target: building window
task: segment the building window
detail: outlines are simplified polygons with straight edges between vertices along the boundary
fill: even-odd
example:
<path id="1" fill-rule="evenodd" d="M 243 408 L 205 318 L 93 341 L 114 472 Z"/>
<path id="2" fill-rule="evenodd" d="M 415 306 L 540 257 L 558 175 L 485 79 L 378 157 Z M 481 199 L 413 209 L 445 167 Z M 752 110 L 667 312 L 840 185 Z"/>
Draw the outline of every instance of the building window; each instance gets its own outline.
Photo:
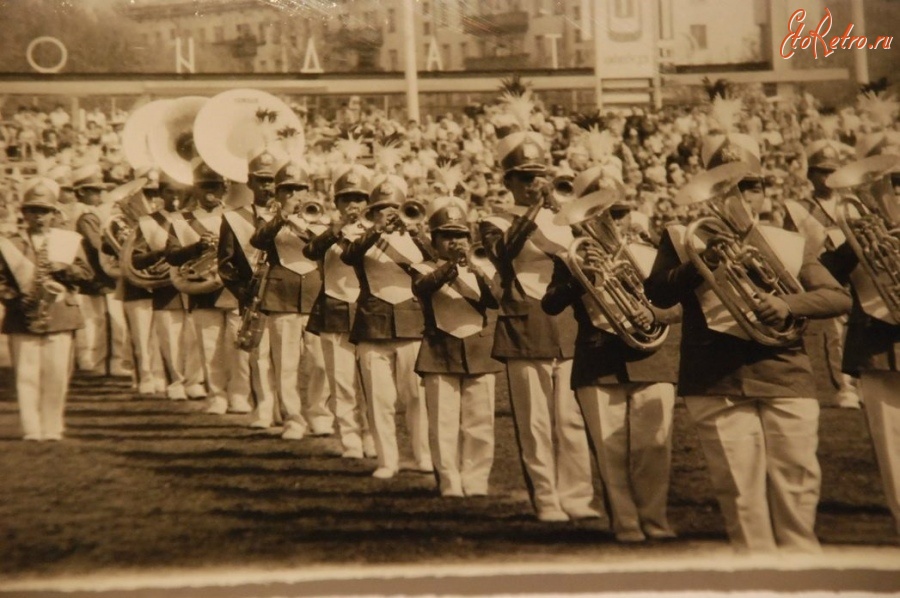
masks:
<path id="1" fill-rule="evenodd" d="M 580 6 L 577 5 L 573 7 L 573 18 L 576 22 L 580 22 L 581 18 L 581 13 Z"/>
<path id="2" fill-rule="evenodd" d="M 263 22 L 258 24 L 258 39 L 261 43 L 265 43 L 267 39 L 266 31 L 267 29 L 267 23 Z"/>
<path id="3" fill-rule="evenodd" d="M 389 61 L 389 69 L 392 71 L 399 71 L 399 65 L 398 52 L 395 48 L 388 51 Z"/>
<path id="4" fill-rule="evenodd" d="M 534 3 L 534 13 L 536 16 L 540 16 L 542 14 L 543 10 L 543 0 L 535 0 Z"/>
<path id="5" fill-rule="evenodd" d="M 423 2 L 422 5 L 422 13 L 423 17 L 430 15 L 430 3 L 428 2 Z"/>
<path id="6" fill-rule="evenodd" d="M 564 0 L 553 0 L 553 6 L 554 14 L 559 15 L 565 14 L 565 7 Z"/>
<path id="7" fill-rule="evenodd" d="M 388 9 L 388 33 L 392 33 L 396 32 L 396 11 L 393 9 Z"/>
<path id="8" fill-rule="evenodd" d="M 442 44 L 442 57 L 445 68 L 450 68 L 452 60 L 451 52 L 451 48 L 450 44 Z"/>
<path id="9" fill-rule="evenodd" d="M 426 21 L 423 24 L 423 32 L 426 36 L 431 34 L 431 26 L 430 22 Z"/>
<path id="10" fill-rule="evenodd" d="M 224 30 L 222 26 L 215 26 L 214 29 L 214 38 L 215 42 L 222 42 L 224 39 Z"/>
<path id="11" fill-rule="evenodd" d="M 282 63 L 281 59 L 276 58 L 274 61 L 274 68 L 275 72 L 282 72 Z"/>
<path id="12" fill-rule="evenodd" d="M 690 34 L 696 45 L 696 49 L 701 50 L 707 49 L 707 30 L 706 25 L 690 25 Z"/>
<path id="13" fill-rule="evenodd" d="M 579 67 L 583 65 L 583 54 L 581 50 L 576 50 L 575 53 L 575 67 Z"/>
<path id="14" fill-rule="evenodd" d="M 467 42 L 461 42 L 459 45 L 460 56 L 462 61 L 464 61 L 468 56 L 468 46 Z"/>

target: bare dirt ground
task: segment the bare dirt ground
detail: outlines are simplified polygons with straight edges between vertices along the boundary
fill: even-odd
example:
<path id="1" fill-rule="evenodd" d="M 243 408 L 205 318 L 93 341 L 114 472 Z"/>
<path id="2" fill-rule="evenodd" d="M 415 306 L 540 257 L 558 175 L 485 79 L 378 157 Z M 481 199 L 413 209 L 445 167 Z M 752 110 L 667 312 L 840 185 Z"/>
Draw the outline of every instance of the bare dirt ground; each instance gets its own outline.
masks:
<path id="1" fill-rule="evenodd" d="M 247 428 L 248 416 L 215 416 L 202 413 L 202 403 L 134 399 L 126 380 L 75 378 L 67 411 L 68 437 L 61 443 L 21 442 L 16 405 L 7 384 L 0 393 L 0 580 L 17 581 L 105 573 L 139 574 L 161 570 L 247 570 L 251 569 L 352 570 L 355 566 L 528 564 L 603 563 L 633 564 L 656 558 L 686 558 L 728 554 L 725 534 L 697 440 L 682 405 L 676 408 L 670 517 L 680 536 L 675 542 L 623 547 L 595 522 L 547 524 L 534 520 L 523 481 L 504 384 L 500 386 L 496 424 L 497 450 L 489 498 L 443 499 L 436 495 L 433 477 L 405 471 L 389 482 L 370 478 L 375 462 L 340 460 L 335 437 L 285 441 L 274 433 Z M 897 540 L 881 487 L 862 412 L 824 407 L 821 418 L 819 454 L 824 475 L 817 530 L 827 550 L 896 547 Z"/>

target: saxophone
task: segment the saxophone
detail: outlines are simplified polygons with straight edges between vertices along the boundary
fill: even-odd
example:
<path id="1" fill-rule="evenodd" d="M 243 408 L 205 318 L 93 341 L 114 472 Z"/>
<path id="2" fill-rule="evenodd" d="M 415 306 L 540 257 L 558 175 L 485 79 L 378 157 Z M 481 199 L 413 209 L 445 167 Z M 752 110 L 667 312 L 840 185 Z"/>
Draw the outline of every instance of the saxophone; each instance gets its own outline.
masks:
<path id="1" fill-rule="evenodd" d="M 270 267 L 268 263 L 268 253 L 260 250 L 248 292 L 250 303 L 242 313 L 241 324 L 237 336 L 236 344 L 239 349 L 250 352 L 259 346 L 264 329 L 266 316 L 261 310 L 262 302 L 266 292 Z"/>
<path id="2" fill-rule="evenodd" d="M 49 316 L 50 308 L 59 295 L 66 292 L 65 286 L 52 279 L 47 249 L 47 240 L 42 247 L 36 251 L 36 263 L 35 274 L 31 290 L 25 295 L 22 301 L 23 312 L 25 316 L 27 329 L 34 334 L 45 334 L 49 328 Z"/>

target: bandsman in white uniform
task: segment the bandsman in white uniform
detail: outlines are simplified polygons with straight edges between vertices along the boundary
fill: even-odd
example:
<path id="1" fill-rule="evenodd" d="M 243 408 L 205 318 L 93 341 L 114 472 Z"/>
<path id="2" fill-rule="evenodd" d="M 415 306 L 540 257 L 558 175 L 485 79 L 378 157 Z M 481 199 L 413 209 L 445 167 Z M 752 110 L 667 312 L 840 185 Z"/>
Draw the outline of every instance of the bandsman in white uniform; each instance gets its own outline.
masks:
<path id="1" fill-rule="evenodd" d="M 73 332 L 83 325 L 75 288 L 92 280 L 93 273 L 83 252 L 82 237 L 75 232 L 52 228 L 51 224 L 58 216 L 58 185 L 50 179 L 39 177 L 26 183 L 21 210 L 26 225 L 20 232 L 9 237 L 0 237 L 0 296 L 6 309 L 2 327 L 2 333 L 8 336 L 15 377 L 15 384 L 21 422 L 26 440 L 61 440 L 64 432 L 64 411 L 69 379 Z"/>

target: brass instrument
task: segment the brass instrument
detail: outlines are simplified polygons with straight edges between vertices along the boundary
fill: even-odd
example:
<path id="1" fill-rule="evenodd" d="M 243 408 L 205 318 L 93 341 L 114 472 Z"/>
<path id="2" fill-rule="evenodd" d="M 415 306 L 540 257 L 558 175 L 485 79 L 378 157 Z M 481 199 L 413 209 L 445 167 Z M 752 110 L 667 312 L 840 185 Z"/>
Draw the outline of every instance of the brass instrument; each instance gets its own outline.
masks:
<path id="1" fill-rule="evenodd" d="M 240 349 L 248 352 L 252 351 L 259 346 L 265 326 L 266 316 L 261 310 L 262 301 L 266 294 L 270 267 L 267 252 L 261 251 L 257 260 L 248 291 L 250 302 L 241 315 L 241 324 L 237 335 L 236 346 Z"/>
<path id="2" fill-rule="evenodd" d="M 193 295 L 210 293 L 222 289 L 224 285 L 218 273 L 217 241 L 212 241 L 199 256 L 177 267 L 170 267 L 169 272 L 172 285 L 180 292 Z"/>
<path id="3" fill-rule="evenodd" d="M 305 220 L 310 223 L 317 223 L 321 220 L 325 213 L 323 205 L 318 200 L 307 200 L 299 203 L 296 207 L 294 213 L 301 216 Z"/>
<path id="4" fill-rule="evenodd" d="M 829 187 L 851 191 L 839 198 L 836 209 L 836 220 L 856 256 L 865 274 L 872 282 L 894 321 L 900 324 L 900 213 L 900 208 L 888 178 L 892 171 L 900 169 L 900 157 L 886 155 L 876 155 L 844 166 L 830 175 L 826 182 Z"/>
<path id="5" fill-rule="evenodd" d="M 644 291 L 643 279 L 635 259 L 628 246 L 634 239 L 618 232 L 608 209 L 602 211 L 587 209 L 585 213 L 585 219 L 573 225 L 581 229 L 584 235 L 575 239 L 569 247 L 566 256 L 567 265 L 586 292 L 584 304 L 595 326 L 602 329 L 607 323 L 616 335 L 631 348 L 646 352 L 653 352 L 665 341 L 669 327 L 655 318 L 651 304 Z M 650 322 L 642 322 L 641 314 L 650 314 Z"/>
<path id="6" fill-rule="evenodd" d="M 404 201 L 397 210 L 397 217 L 389 222 L 386 227 L 386 232 L 391 232 L 397 229 L 407 230 L 414 229 L 421 225 L 426 220 L 426 209 L 423 203 L 413 200 Z M 374 225 L 375 216 L 376 210 L 383 208 L 384 204 L 380 206 L 371 206 L 364 209 L 358 217 L 365 227 L 369 228 Z"/>
<path id="7" fill-rule="evenodd" d="M 111 217 L 102 230 L 102 238 L 104 242 L 115 254 L 110 255 L 103 251 L 99 252 L 99 263 L 103 271 L 109 276 L 115 278 L 119 278 L 123 275 L 120 263 L 120 258 L 123 244 L 128 237 L 133 233 L 133 229 L 127 218 L 123 214 L 118 214 Z"/>
<path id="8" fill-rule="evenodd" d="M 123 277 L 134 286 L 150 290 L 170 285 L 171 281 L 169 274 L 170 268 L 164 258 L 160 258 L 156 263 L 149 267 L 141 270 L 134 267 L 132 260 L 138 229 L 134 229 L 122 245 L 119 261 Z"/>
<path id="9" fill-rule="evenodd" d="M 807 324 L 806 318 L 792 318 L 780 329 L 764 324 L 756 315 L 761 297 L 770 294 L 781 296 L 804 292 L 802 285 L 786 268 L 762 235 L 740 197 L 734 194 L 738 183 L 751 169 L 746 163 L 734 162 L 722 165 L 697 176 L 681 191 L 674 201 L 681 204 L 709 200 L 708 206 L 715 215 L 698 219 L 686 227 L 684 248 L 690 260 L 747 336 L 762 345 L 776 347 L 790 345 L 800 341 Z M 694 242 L 695 237 L 706 241 L 706 259 Z M 713 263 L 707 263 L 710 255 L 716 257 Z"/>

